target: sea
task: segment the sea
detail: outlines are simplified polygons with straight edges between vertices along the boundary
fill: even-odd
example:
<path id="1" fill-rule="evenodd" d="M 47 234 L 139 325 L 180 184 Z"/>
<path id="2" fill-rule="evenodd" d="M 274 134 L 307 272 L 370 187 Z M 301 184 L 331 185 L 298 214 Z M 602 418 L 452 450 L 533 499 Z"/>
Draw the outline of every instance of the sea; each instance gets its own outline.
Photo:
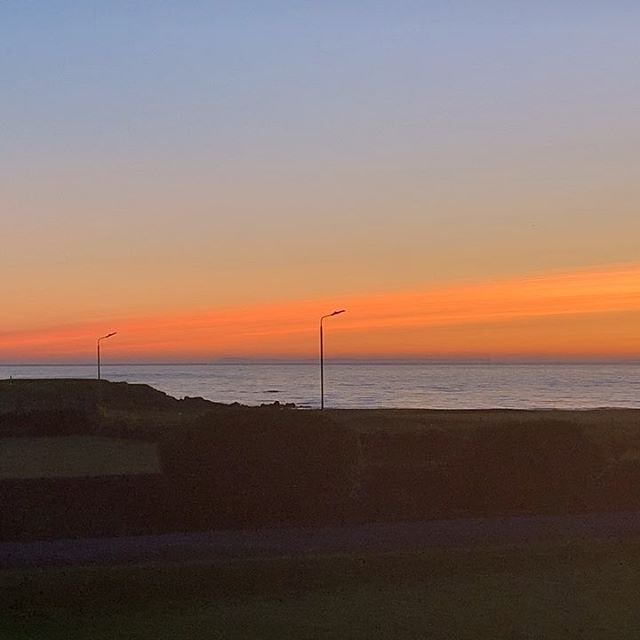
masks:
<path id="1" fill-rule="evenodd" d="M 537 409 L 583 409 L 605 407 L 640 408 L 640 362 L 590 363 L 487 363 L 459 362 L 355 362 L 325 362 L 325 408 L 427 408 L 450 409 L 494 408 Z M 102 364 L 102 377 L 109 380 L 148 384 L 175 397 L 201 397 L 218 402 L 251 405 L 293 403 L 300 408 L 317 408 L 320 403 L 320 377 L 318 363 L 239 363 L 226 362 L 207 364 Z M 96 365 L 0 365 L 0 378 L 96 378 Z"/>

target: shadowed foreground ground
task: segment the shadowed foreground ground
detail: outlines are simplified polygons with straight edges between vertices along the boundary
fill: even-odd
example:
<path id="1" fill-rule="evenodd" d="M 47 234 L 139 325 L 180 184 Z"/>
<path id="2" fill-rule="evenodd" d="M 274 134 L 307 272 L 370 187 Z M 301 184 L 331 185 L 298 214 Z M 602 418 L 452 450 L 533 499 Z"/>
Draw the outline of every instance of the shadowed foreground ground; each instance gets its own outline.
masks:
<path id="1" fill-rule="evenodd" d="M 2 605 L 0 637 L 13 640 L 105 640 L 115 638 L 134 640 L 193 640 L 214 638 L 307 639 L 408 639 L 587 638 L 610 639 L 638 638 L 637 595 L 640 590 L 640 542 L 598 544 L 577 542 L 559 545 L 436 551 L 420 554 L 379 554 L 227 561 L 206 565 L 159 565 L 146 567 L 26 570 L 0 572 Z"/>

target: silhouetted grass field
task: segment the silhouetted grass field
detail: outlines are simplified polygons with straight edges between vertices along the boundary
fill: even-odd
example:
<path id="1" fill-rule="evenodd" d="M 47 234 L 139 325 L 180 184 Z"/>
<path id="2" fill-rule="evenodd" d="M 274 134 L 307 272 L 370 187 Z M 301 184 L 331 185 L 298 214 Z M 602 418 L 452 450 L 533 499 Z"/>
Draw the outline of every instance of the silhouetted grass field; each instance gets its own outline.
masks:
<path id="1" fill-rule="evenodd" d="M 202 564 L 112 568 L 89 568 L 7 571 L 0 573 L 1 618 L 0 637 L 9 640 L 99 640 L 117 638 L 136 640 L 194 640 L 208 638 L 384 639 L 423 638 L 490 639 L 503 638 L 612 639 L 637 638 L 637 595 L 640 591 L 640 543 L 602 544 L 582 542 L 557 546 L 544 545 L 499 549 L 443 550 L 420 554 L 359 555 L 231 561 L 207 565 Z"/>
<path id="2" fill-rule="evenodd" d="M 75 477 L 133 474 L 151 474 L 161 472 L 156 445 L 151 443 L 122 439 L 94 436 L 67 436 L 65 437 L 16 437 L 0 439 L 0 479 Z"/>

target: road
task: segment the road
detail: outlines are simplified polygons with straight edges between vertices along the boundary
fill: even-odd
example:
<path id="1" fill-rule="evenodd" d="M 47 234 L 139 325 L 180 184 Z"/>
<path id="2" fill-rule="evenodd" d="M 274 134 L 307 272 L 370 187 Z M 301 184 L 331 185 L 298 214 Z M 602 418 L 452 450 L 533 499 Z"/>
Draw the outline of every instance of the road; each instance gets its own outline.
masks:
<path id="1" fill-rule="evenodd" d="M 640 512 L 550 516 L 528 516 L 463 519 L 420 522 L 383 523 L 307 528 L 280 528 L 171 534 L 109 538 L 66 539 L 23 543 L 0 543 L 0 568 L 36 567 L 74 565 L 111 565 L 156 562 L 177 562 L 210 561 L 233 558 L 254 558 L 299 555 L 375 551 L 416 551 L 447 547 L 464 547 L 581 539 L 608 540 L 640 536 Z"/>

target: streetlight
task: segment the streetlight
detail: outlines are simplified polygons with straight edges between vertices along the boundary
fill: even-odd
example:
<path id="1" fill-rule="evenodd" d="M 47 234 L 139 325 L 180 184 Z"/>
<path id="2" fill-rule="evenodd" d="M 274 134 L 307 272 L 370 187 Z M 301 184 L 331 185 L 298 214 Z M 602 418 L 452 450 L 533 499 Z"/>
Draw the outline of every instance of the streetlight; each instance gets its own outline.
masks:
<path id="1" fill-rule="evenodd" d="M 101 362 L 100 345 L 100 341 L 114 336 L 118 332 L 112 332 L 97 339 L 97 379 L 100 380 L 101 378 Z"/>
<path id="2" fill-rule="evenodd" d="M 342 309 L 323 316 L 320 319 L 320 369 L 321 391 L 321 405 L 320 409 L 323 410 L 324 408 L 324 357 L 323 334 L 323 319 L 334 316 L 346 312 Z"/>

